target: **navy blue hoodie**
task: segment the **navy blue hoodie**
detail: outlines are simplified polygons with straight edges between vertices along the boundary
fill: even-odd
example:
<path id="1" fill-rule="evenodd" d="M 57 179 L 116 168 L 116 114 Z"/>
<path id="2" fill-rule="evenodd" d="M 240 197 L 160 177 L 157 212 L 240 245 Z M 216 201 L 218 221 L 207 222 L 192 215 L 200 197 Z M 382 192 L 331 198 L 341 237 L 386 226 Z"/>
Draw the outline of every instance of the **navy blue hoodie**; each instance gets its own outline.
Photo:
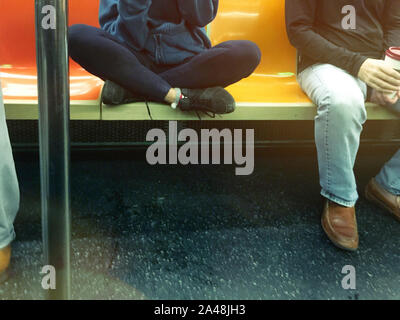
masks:
<path id="1" fill-rule="evenodd" d="M 219 0 L 101 0 L 100 4 L 99 17 L 100 24 L 103 29 L 123 41 L 134 50 L 143 51 L 157 64 L 180 64 L 185 60 L 211 47 L 211 43 L 205 32 L 205 26 L 215 19 L 217 13 Z"/>

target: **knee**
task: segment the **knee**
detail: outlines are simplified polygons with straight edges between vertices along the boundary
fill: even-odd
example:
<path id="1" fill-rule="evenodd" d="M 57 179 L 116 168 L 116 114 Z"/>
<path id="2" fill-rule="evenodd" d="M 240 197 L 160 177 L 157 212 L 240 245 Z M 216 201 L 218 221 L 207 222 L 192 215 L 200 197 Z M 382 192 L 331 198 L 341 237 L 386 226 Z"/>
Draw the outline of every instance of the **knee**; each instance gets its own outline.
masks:
<path id="1" fill-rule="evenodd" d="M 257 44 L 251 41 L 245 40 L 241 40 L 239 41 L 235 41 L 235 45 L 232 51 L 234 58 L 236 66 L 242 66 L 244 72 L 247 76 L 251 75 L 261 62 L 262 53 Z"/>
<path id="2" fill-rule="evenodd" d="M 343 92 L 337 92 L 333 91 L 328 94 L 329 106 L 329 112 L 330 116 L 335 123 L 339 124 L 344 128 L 348 127 L 354 124 L 360 125 L 364 124 L 367 119 L 367 113 L 365 108 L 365 104 L 364 97 L 362 92 L 353 92 L 349 93 Z"/>
<path id="3" fill-rule="evenodd" d="M 250 68 L 254 71 L 261 61 L 261 55 L 262 57 L 261 51 L 256 43 L 255 43 L 251 41 L 243 41 L 242 48 L 242 56 L 244 60 L 248 62 Z"/>
<path id="4" fill-rule="evenodd" d="M 81 38 L 84 33 L 85 35 L 85 30 L 87 26 L 83 24 L 76 24 L 74 25 L 73 25 L 68 28 L 68 39 L 69 43 L 73 43 L 77 41 Z"/>
<path id="5" fill-rule="evenodd" d="M 82 24 L 76 24 L 69 27 L 68 32 L 68 44 L 71 54 L 73 54 L 77 48 L 79 48 L 87 42 L 88 31 L 90 31 L 90 26 Z"/>

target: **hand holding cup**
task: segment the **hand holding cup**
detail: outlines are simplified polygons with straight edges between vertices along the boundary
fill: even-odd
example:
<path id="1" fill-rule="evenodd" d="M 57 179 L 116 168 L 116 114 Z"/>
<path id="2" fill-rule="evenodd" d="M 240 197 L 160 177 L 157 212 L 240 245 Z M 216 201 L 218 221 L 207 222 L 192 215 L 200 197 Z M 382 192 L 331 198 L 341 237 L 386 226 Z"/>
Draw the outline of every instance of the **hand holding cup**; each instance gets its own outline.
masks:
<path id="1" fill-rule="evenodd" d="M 359 78 L 372 88 L 376 90 L 392 96 L 393 98 L 396 93 L 400 91 L 400 72 L 396 71 L 392 63 L 394 59 L 386 60 L 373 59 L 369 58 L 363 64 L 360 69 L 358 76 Z M 400 65 L 400 48 L 398 48 L 399 52 L 399 60 L 397 61 Z M 392 50 L 397 48 L 391 48 Z"/>

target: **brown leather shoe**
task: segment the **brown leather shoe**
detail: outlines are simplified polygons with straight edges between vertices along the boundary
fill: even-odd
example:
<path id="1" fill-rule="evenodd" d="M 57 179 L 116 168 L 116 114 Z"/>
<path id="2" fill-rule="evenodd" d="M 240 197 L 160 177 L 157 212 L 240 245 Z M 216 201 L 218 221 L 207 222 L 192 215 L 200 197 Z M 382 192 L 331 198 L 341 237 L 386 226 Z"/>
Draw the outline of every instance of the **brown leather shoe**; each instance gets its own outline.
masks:
<path id="1" fill-rule="evenodd" d="M 355 207 L 349 208 L 341 206 L 331 201 L 327 200 L 325 206 L 322 216 L 321 222 L 324 230 L 330 240 L 338 247 L 345 250 L 351 251 L 355 251 L 358 249 L 359 241 L 358 231 L 356 218 Z"/>
<path id="2" fill-rule="evenodd" d="M 0 249 L 0 283 L 4 282 L 7 278 L 7 268 L 9 267 L 11 256 L 11 245 L 8 245 L 8 246 L 2 249 Z"/>
<path id="3" fill-rule="evenodd" d="M 397 195 L 392 194 L 379 185 L 376 180 L 372 178 L 366 187 L 365 191 L 365 195 L 368 200 L 389 211 L 400 221 L 400 196 L 395 196 Z"/>

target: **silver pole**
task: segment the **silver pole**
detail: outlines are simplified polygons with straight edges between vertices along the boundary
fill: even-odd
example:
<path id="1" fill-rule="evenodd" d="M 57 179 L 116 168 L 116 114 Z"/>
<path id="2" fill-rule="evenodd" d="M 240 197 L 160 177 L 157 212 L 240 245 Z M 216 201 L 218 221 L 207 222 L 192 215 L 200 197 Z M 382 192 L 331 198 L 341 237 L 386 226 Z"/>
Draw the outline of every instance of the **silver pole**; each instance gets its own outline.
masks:
<path id="1" fill-rule="evenodd" d="M 70 226 L 70 186 L 69 176 L 70 154 L 69 127 L 69 67 L 67 37 L 68 23 L 68 0 L 35 0 L 37 61 L 38 72 L 39 116 L 39 127 L 42 211 L 42 220 L 43 240 L 45 263 L 55 268 L 56 274 L 56 288 L 48 290 L 48 299 L 54 299 L 59 300 L 70 299 L 70 250 L 71 243 Z"/>

